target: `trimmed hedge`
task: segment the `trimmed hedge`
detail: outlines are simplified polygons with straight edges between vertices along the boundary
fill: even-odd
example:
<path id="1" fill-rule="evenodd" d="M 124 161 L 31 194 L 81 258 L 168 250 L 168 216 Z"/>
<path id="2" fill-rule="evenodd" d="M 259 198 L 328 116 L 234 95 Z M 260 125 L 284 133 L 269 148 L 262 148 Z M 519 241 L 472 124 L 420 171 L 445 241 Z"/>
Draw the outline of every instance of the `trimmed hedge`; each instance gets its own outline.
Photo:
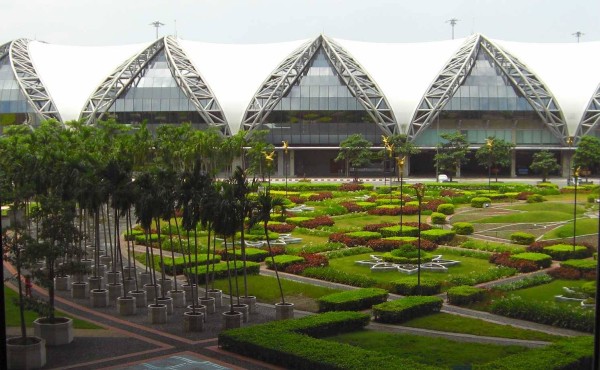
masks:
<path id="1" fill-rule="evenodd" d="M 402 228 L 399 224 L 395 226 L 385 227 L 380 229 L 380 234 L 381 232 L 382 237 L 407 236 L 413 236 L 413 237 L 417 236 L 419 231 L 418 227 L 402 225 Z"/>
<path id="2" fill-rule="evenodd" d="M 492 203 L 492 202 L 490 198 L 488 197 L 475 197 L 471 199 L 471 207 L 478 208 L 483 208 L 485 203 L 490 204 Z"/>
<path id="3" fill-rule="evenodd" d="M 536 237 L 532 234 L 523 232 L 515 232 L 510 235 L 510 239 L 513 243 L 523 245 L 528 245 L 534 242 Z"/>
<path id="4" fill-rule="evenodd" d="M 447 292 L 448 302 L 455 305 L 468 305 L 477 302 L 482 301 L 486 296 L 487 291 L 484 289 L 471 286 L 459 286 L 450 288 Z"/>
<path id="5" fill-rule="evenodd" d="M 551 256 L 555 260 L 563 261 L 570 259 L 581 259 L 589 257 L 589 251 L 587 247 L 581 246 L 577 246 L 573 247 L 572 245 L 564 244 L 558 244 L 556 245 L 548 246 L 543 248 L 543 252 Z"/>
<path id="6" fill-rule="evenodd" d="M 345 273 L 331 267 L 311 267 L 304 270 L 301 274 L 304 276 L 318 279 L 338 283 L 359 287 L 373 287 L 377 285 L 377 281 L 376 280 L 362 275 Z"/>
<path id="7" fill-rule="evenodd" d="M 431 215 L 431 222 L 434 224 L 445 224 L 446 222 L 446 215 L 442 213 L 437 212 L 433 212 Z"/>
<path id="8" fill-rule="evenodd" d="M 185 274 L 189 274 L 191 280 L 198 284 L 205 283 L 205 277 L 206 270 L 205 266 L 188 267 L 184 271 Z M 228 274 L 227 273 L 227 262 L 221 262 L 214 265 L 214 277 L 215 279 L 226 278 Z M 260 264 L 253 262 L 246 262 L 246 268 L 247 274 L 252 275 L 259 275 Z M 231 270 L 237 269 L 237 270 L 240 275 L 243 271 L 243 265 L 242 261 L 238 261 L 235 265 L 232 261 L 229 264 Z M 213 268 L 211 265 L 210 270 L 210 274 L 213 274 Z"/>
<path id="9" fill-rule="evenodd" d="M 578 270 L 582 272 L 594 272 L 596 268 L 597 264 L 597 261 L 593 260 L 566 260 L 568 261 L 564 261 L 560 264 L 562 268 L 563 267 L 570 268 Z"/>
<path id="10" fill-rule="evenodd" d="M 377 288 L 361 288 L 363 289 L 352 290 L 326 295 L 318 299 L 317 302 L 319 306 L 319 312 L 336 311 L 355 311 L 367 309 L 370 309 L 373 305 L 386 302 L 388 297 L 388 293 L 386 290 Z"/>
<path id="11" fill-rule="evenodd" d="M 467 222 L 457 222 L 452 225 L 452 230 L 456 232 L 456 234 L 461 235 L 470 235 L 474 233 L 474 227 L 471 223 Z"/>
<path id="12" fill-rule="evenodd" d="M 264 324 L 224 331 L 219 334 L 218 346 L 222 349 L 261 360 L 290 369 L 366 369 L 370 368 L 385 369 L 395 369 L 402 368 L 420 370 L 433 370 L 437 367 L 420 364 L 411 360 L 396 357 L 336 342 L 317 339 L 312 337 L 324 337 L 359 330 L 368 324 L 370 320 L 369 315 L 355 312 L 330 312 L 317 315 L 313 315 L 294 320 L 275 321 Z"/>
<path id="13" fill-rule="evenodd" d="M 262 262 L 269 256 L 269 252 L 267 250 L 257 249 L 259 248 L 245 247 L 246 256 L 246 260 L 256 262 Z M 241 248 L 236 248 L 235 253 L 237 260 L 242 259 L 242 253 Z M 226 259 L 225 251 L 223 249 L 221 254 L 224 259 Z M 227 251 L 231 254 L 233 252 L 231 249 Z M 230 259 L 233 260 L 233 258 Z"/>
<path id="14" fill-rule="evenodd" d="M 166 274 L 173 275 L 174 270 L 176 275 L 182 274 L 185 268 L 188 267 L 198 266 L 207 264 L 207 259 L 206 255 L 197 255 L 197 263 L 196 260 L 196 256 L 191 255 L 191 259 L 186 256 L 185 259 L 185 263 L 183 257 L 176 257 L 174 261 L 174 267 L 173 264 L 173 259 L 169 257 L 163 257 L 164 264 L 162 267 Z M 211 254 L 208 264 L 213 262 L 218 263 L 222 260 L 220 255 L 215 255 L 213 259 Z M 160 266 L 160 256 L 154 256 L 155 266 Z"/>
<path id="15" fill-rule="evenodd" d="M 421 278 L 421 290 L 419 295 L 419 289 L 417 283 L 417 279 L 408 277 L 393 281 L 389 282 L 389 288 L 390 292 L 397 294 L 409 296 L 420 295 L 424 296 L 435 295 L 441 293 L 441 281 L 426 279 Z"/>
<path id="16" fill-rule="evenodd" d="M 269 257 L 265 260 L 267 268 L 274 269 L 273 264 L 273 259 L 275 263 L 278 271 L 282 271 L 289 266 L 294 264 L 298 264 L 304 262 L 304 258 L 299 256 L 292 255 L 288 255 L 282 254 L 284 255 L 278 255 L 274 256 L 272 261 Z"/>
<path id="17" fill-rule="evenodd" d="M 532 194 L 534 195 L 529 195 L 526 200 L 527 203 L 540 203 L 545 201 L 546 199 L 540 194 Z"/>
<path id="18" fill-rule="evenodd" d="M 536 264 L 540 268 L 549 268 L 552 262 L 552 257 L 546 254 L 540 253 L 535 253 L 527 252 L 523 253 L 516 254 L 511 256 L 511 259 L 516 260 L 524 260 L 532 262 Z"/>
<path id="19" fill-rule="evenodd" d="M 442 244 L 450 242 L 455 236 L 456 232 L 451 230 L 437 229 L 431 229 L 429 230 L 421 231 L 421 236 L 422 238 L 433 242 L 438 244 Z"/>
<path id="20" fill-rule="evenodd" d="M 348 232 L 344 234 L 348 236 L 348 237 L 353 238 L 364 240 L 366 241 L 374 239 L 378 239 L 382 237 L 382 234 L 378 232 L 364 231 L 355 231 L 353 232 Z"/>
<path id="21" fill-rule="evenodd" d="M 373 306 L 373 312 L 374 320 L 378 322 L 389 323 L 402 323 L 414 318 L 423 316 L 440 311 L 443 303 L 442 299 L 438 297 L 420 296 L 414 296 L 412 297 L 407 297 L 396 300 L 383 303 Z"/>
<path id="22" fill-rule="evenodd" d="M 437 212 L 447 215 L 449 215 L 454 214 L 455 210 L 455 208 L 454 204 L 446 203 L 442 204 L 440 204 L 437 208 Z"/>

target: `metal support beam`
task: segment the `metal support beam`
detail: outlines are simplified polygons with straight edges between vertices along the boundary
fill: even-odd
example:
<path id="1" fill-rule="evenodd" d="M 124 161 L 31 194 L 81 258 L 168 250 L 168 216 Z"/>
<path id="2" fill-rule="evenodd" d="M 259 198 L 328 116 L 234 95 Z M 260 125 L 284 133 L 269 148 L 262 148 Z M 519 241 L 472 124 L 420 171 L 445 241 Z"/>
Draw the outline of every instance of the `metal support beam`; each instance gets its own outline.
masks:
<path id="1" fill-rule="evenodd" d="M 587 106 L 587 108 L 583 115 L 575 133 L 574 137 L 576 142 L 582 137 L 590 134 L 597 127 L 600 120 L 600 85 L 599 85 Z"/>

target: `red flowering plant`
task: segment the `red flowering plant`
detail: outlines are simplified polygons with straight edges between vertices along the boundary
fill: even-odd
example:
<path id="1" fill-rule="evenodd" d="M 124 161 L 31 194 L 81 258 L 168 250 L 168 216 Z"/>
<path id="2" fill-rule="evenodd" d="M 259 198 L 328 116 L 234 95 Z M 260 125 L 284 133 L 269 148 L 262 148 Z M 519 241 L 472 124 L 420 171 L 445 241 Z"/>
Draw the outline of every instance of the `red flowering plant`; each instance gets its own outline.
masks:
<path id="1" fill-rule="evenodd" d="M 300 222 L 300 226 L 306 228 L 312 229 L 323 226 L 333 226 L 334 222 L 332 218 L 328 216 L 324 215 L 325 216 L 318 216 L 313 219 Z"/>

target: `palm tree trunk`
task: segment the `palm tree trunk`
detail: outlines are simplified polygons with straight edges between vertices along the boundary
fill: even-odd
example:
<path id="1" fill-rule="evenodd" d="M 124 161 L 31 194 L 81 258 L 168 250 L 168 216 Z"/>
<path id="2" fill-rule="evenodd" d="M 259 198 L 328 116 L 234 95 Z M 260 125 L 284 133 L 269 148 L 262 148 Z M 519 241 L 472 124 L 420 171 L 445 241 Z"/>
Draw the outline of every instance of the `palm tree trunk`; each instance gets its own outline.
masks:
<path id="1" fill-rule="evenodd" d="M 264 230 L 266 238 L 268 248 L 271 259 L 276 276 L 280 293 L 281 299 L 281 304 L 285 304 L 284 296 L 282 287 L 280 279 L 278 272 L 277 266 L 275 262 L 270 243 L 267 226 L 268 222 L 266 220 L 264 223 Z"/>
<path id="2" fill-rule="evenodd" d="M 134 256 L 133 257 L 134 276 L 135 288 L 136 291 L 139 291 L 138 279 L 137 274 L 137 265 L 135 257 L 135 252 L 134 247 L 135 249 L 135 243 L 130 243 L 129 237 L 127 241 L 128 255 L 128 266 L 131 267 L 131 256 Z M 131 213 L 129 209 L 127 211 L 126 219 L 127 227 L 129 235 L 131 235 L 133 229 L 132 224 L 131 217 Z M 131 246 L 131 255 L 130 254 L 130 244 Z"/>
<path id="3" fill-rule="evenodd" d="M 171 228 L 172 226 L 171 222 L 171 218 L 170 217 L 168 221 L 169 231 L 169 237 L 171 249 L 172 267 L 174 283 L 174 290 L 177 291 L 177 277 L 175 259 L 175 255 L 173 243 L 173 237 Z M 185 261 L 184 264 L 185 266 Z"/>
<path id="4" fill-rule="evenodd" d="M 230 308 L 230 313 L 232 314 L 234 313 L 233 304 L 233 290 L 231 278 L 231 274 L 227 244 L 227 238 L 228 237 L 224 236 L 224 244 L 226 259 L 227 268 L 228 282 L 229 288 Z"/>
<path id="5" fill-rule="evenodd" d="M 210 250 L 211 242 L 210 244 L 211 236 L 211 226 L 209 222 L 207 226 L 208 231 L 207 242 L 206 268 L 205 283 L 205 298 L 208 299 L 209 281 L 210 254 Z"/>
<path id="6" fill-rule="evenodd" d="M 160 218 L 156 217 L 155 222 L 157 229 L 158 240 L 157 241 L 159 249 L 159 265 L 161 268 L 161 280 L 164 282 L 166 279 L 165 271 L 164 266 L 164 260 L 162 247 L 161 236 Z M 165 289 L 161 289 L 161 298 L 165 299 Z"/>
<path id="7" fill-rule="evenodd" d="M 156 276 L 154 262 L 154 255 L 153 248 L 154 247 L 150 246 L 150 264 L 150 269 L 152 276 L 152 283 L 154 287 L 155 295 L 155 305 L 158 305 L 158 284 L 156 280 Z M 145 230 L 147 248 L 150 243 L 149 236 L 149 230 L 147 230 L 146 232 Z"/>

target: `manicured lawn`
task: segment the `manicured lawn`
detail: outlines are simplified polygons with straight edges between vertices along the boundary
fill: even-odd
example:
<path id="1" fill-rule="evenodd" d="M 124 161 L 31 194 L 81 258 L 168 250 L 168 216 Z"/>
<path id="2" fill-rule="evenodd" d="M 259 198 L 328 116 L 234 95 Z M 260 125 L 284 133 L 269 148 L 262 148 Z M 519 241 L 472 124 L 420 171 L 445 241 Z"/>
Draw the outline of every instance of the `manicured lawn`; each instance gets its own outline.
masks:
<path id="1" fill-rule="evenodd" d="M 566 213 L 572 215 L 573 213 L 573 204 L 565 202 L 550 202 L 546 201 L 541 203 L 526 203 L 510 206 L 504 207 L 506 208 L 523 211 L 533 212 L 534 211 L 546 211 L 550 210 L 554 212 L 559 212 Z M 586 208 L 578 203 L 577 210 L 577 214 L 583 214 Z"/>
<path id="2" fill-rule="evenodd" d="M 468 368 L 474 364 L 483 364 L 499 358 L 528 350 L 524 347 L 516 346 L 508 346 L 452 341 L 447 339 L 403 334 L 398 334 L 368 330 L 364 330 L 331 337 L 325 339 L 336 341 L 402 358 L 408 358 L 420 363 L 447 369 L 462 366 L 470 366 L 460 368 Z"/>
<path id="3" fill-rule="evenodd" d="M 563 287 L 579 287 L 587 281 L 583 280 L 555 280 L 550 283 L 528 288 L 515 291 L 508 294 L 522 297 L 524 299 L 529 301 L 552 302 L 556 302 L 553 296 L 563 294 Z M 568 304 L 579 305 L 579 302 L 571 303 L 573 302 L 561 302 L 561 304 Z"/>
<path id="4" fill-rule="evenodd" d="M 539 211 L 523 212 L 511 214 L 501 215 L 483 218 L 475 221 L 481 223 L 527 223 L 534 222 L 538 223 L 545 222 L 549 222 L 564 221 L 572 219 L 573 215 L 565 212 L 546 210 L 548 211 Z"/>
<path id="5" fill-rule="evenodd" d="M 18 293 L 7 287 L 5 287 L 4 301 L 6 313 L 6 325 L 9 327 L 16 327 L 20 326 L 20 317 L 18 303 L 13 303 L 14 299 L 18 298 Z M 81 320 L 74 318 L 73 321 L 74 328 L 79 329 L 101 329 L 101 327 L 86 321 Z M 26 326 L 31 327 L 34 320 L 38 318 L 38 314 L 31 311 L 25 311 L 25 316 Z M 63 315 L 62 313 L 57 311 L 58 316 L 72 317 L 68 315 Z"/>
<path id="6" fill-rule="evenodd" d="M 528 340 L 553 341 L 563 338 L 561 337 L 548 334 L 532 330 L 528 330 L 514 327 L 509 325 L 502 325 L 493 323 L 478 319 L 456 315 L 441 313 L 434 314 L 414 319 L 402 324 L 403 326 L 456 333 L 461 333 L 474 335 L 495 337 Z"/>
<path id="7" fill-rule="evenodd" d="M 360 214 L 351 214 L 333 217 L 335 221 L 335 225 L 340 229 L 357 230 L 361 230 L 365 225 L 372 224 L 387 223 L 385 222 L 400 223 L 400 216 L 385 216 L 371 215 L 364 213 Z M 416 222 L 418 216 L 414 215 L 403 215 L 403 222 Z"/>
<path id="8" fill-rule="evenodd" d="M 387 282 L 411 276 L 416 280 L 417 275 L 407 275 L 396 271 L 382 272 L 371 272 L 368 266 L 361 266 L 354 263 L 358 260 L 370 260 L 370 254 L 357 255 L 333 259 L 329 261 L 330 266 L 347 273 L 364 275 L 372 278 L 380 282 Z M 486 272 L 489 268 L 494 266 L 485 260 L 462 256 L 449 253 L 443 253 L 443 259 L 457 260 L 461 262 L 459 265 L 450 267 L 448 273 L 421 271 L 421 277 L 441 281 L 447 280 L 453 276 L 467 274 L 473 272 Z"/>
<path id="9" fill-rule="evenodd" d="M 598 233 L 598 219 L 578 219 L 576 223 L 576 235 L 586 235 L 591 234 Z M 564 225 L 552 230 L 543 236 L 543 239 L 553 239 L 564 238 L 573 236 L 573 222 L 569 222 Z"/>
<path id="10" fill-rule="evenodd" d="M 294 303 L 296 309 L 313 312 L 317 312 L 318 306 L 315 300 L 324 295 L 340 292 L 339 290 L 311 285 L 283 279 L 281 281 L 284 294 L 285 300 Z M 267 276 L 253 275 L 248 277 L 248 294 L 256 296 L 258 301 L 264 303 L 273 304 L 281 301 L 276 278 Z M 229 293 L 229 287 L 227 279 L 220 279 L 215 281 L 215 287 L 222 289 L 224 293 Z M 240 295 L 243 295 L 243 277 L 239 275 L 239 283 Z"/>

